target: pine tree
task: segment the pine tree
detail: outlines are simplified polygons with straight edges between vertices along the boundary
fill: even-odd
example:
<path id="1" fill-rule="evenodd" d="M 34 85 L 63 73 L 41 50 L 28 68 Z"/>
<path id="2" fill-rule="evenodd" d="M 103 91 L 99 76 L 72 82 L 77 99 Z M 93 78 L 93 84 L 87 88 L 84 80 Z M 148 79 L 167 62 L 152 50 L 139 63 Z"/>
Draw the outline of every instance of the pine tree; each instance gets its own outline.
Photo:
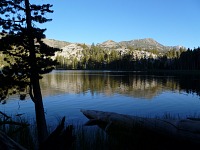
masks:
<path id="1" fill-rule="evenodd" d="M 9 55 L 14 60 L 5 59 L 9 65 L 3 68 L 3 70 L 11 73 L 13 78 L 21 82 L 27 81 L 29 85 L 29 94 L 35 105 L 35 109 L 39 143 L 42 143 L 47 137 L 47 129 L 45 117 L 41 91 L 40 87 L 39 80 L 42 74 L 49 73 L 54 67 L 57 62 L 51 59 L 51 58 L 58 49 L 53 48 L 46 45 L 41 39 L 46 38 L 44 33 L 46 29 L 41 29 L 35 26 L 52 20 L 44 17 L 45 13 L 54 13 L 49 9 L 53 6 L 49 4 L 37 5 L 29 3 L 29 0 L 1 0 L 0 5 L 0 25 L 1 33 L 3 37 L 0 40 L 0 51 L 3 51 L 3 54 Z"/>

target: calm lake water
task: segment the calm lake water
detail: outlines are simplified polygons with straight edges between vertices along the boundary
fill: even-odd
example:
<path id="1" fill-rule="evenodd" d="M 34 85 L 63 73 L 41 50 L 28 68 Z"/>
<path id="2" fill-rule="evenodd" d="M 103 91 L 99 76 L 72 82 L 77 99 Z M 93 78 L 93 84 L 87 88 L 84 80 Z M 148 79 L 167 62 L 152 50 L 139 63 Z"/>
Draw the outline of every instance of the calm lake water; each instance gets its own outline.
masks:
<path id="1" fill-rule="evenodd" d="M 148 74 L 140 72 L 123 72 L 101 71 L 54 71 L 49 74 L 45 75 L 41 82 L 42 91 L 44 100 L 45 113 L 49 124 L 57 122 L 62 116 L 66 116 L 69 122 L 84 122 L 88 119 L 80 112 L 80 109 L 91 109 L 105 111 L 110 111 L 125 114 L 149 117 L 161 117 L 167 114 L 177 117 L 200 116 L 200 78 L 196 75 L 180 75 L 158 74 Z M 19 100 L 19 95 L 14 95 L 9 97 L 6 104 L 0 104 L 0 110 L 9 114 L 22 114 L 30 118 L 35 118 L 34 105 L 28 96 L 24 101 Z"/>

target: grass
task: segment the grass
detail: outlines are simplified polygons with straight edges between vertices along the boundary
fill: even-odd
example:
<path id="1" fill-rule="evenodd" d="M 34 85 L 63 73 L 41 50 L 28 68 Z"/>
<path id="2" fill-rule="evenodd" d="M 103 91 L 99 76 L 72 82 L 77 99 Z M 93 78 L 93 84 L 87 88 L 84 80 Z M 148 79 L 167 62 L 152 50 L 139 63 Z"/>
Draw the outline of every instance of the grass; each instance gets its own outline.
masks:
<path id="1" fill-rule="evenodd" d="M 15 141 L 21 145 L 25 147 L 29 150 L 33 150 L 35 149 L 35 145 L 37 140 L 35 137 L 36 137 L 34 133 L 35 133 L 36 129 L 34 126 L 29 124 L 28 119 L 18 116 L 8 116 L 4 113 L 0 112 L 0 130 L 2 130 L 4 132 Z"/>
<path id="2" fill-rule="evenodd" d="M 139 150 L 148 149 L 161 150 L 159 149 L 165 150 L 177 148 L 179 149 L 181 148 L 185 149 L 186 148 L 190 149 L 195 148 L 195 145 L 190 144 L 192 143 L 187 143 L 187 141 L 181 141 L 172 139 L 168 137 L 165 137 L 159 134 L 156 134 L 150 131 L 148 131 L 139 127 L 136 127 L 134 131 L 131 131 L 131 134 L 123 133 L 119 131 L 114 132 L 111 134 L 107 134 L 102 130 L 100 128 L 94 127 L 81 127 L 81 129 L 79 125 L 79 131 L 75 133 L 78 137 L 74 147 L 73 146 L 73 150 L 134 150 L 132 149 Z"/>
<path id="3" fill-rule="evenodd" d="M 162 149 L 186 148 L 191 149 L 197 146 L 192 144 L 185 141 L 180 141 L 168 138 L 158 134 L 156 134 L 141 128 L 142 127 L 135 127 L 134 130 L 127 132 L 123 132 L 119 129 L 117 129 L 110 134 L 105 133 L 104 131 L 97 126 L 84 126 L 81 124 L 74 125 L 74 134 L 76 138 L 75 142 L 73 145 L 72 150 L 116 150 L 149 149 Z M 23 117 L 13 116 L 9 118 L 5 116 L 1 117 L 0 115 L 0 129 L 6 132 L 8 136 L 9 136 L 17 142 L 29 150 L 35 150 L 37 144 L 36 131 L 36 127 L 33 122 L 32 125 L 28 123 L 34 121 L 28 121 L 28 119 Z M 171 118 L 170 114 L 166 114 L 163 118 Z M 6 120 L 11 122 L 9 124 L 5 124 Z M 49 132 L 53 129 L 49 128 Z M 16 124 L 17 121 L 20 124 Z"/>

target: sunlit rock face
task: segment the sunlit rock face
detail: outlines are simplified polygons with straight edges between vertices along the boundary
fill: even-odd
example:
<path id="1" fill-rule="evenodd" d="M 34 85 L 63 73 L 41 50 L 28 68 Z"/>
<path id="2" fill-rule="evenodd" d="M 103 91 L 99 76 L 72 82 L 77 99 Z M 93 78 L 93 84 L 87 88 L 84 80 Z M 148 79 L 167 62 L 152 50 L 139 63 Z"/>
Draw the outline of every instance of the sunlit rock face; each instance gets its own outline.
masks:
<path id="1" fill-rule="evenodd" d="M 70 44 L 65 46 L 61 48 L 63 50 L 60 52 L 58 52 L 54 55 L 57 56 L 62 56 L 68 59 L 77 58 L 75 59 L 80 60 L 83 55 L 82 50 L 83 52 L 83 48 L 77 44 L 73 43 Z"/>

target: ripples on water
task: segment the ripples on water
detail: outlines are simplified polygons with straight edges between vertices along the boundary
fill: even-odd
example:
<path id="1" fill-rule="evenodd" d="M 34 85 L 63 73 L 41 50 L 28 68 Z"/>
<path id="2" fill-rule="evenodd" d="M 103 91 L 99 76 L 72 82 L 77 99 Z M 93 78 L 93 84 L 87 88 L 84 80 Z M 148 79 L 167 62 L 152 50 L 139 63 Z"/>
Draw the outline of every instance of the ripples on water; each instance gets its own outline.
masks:
<path id="1" fill-rule="evenodd" d="M 95 71 L 53 71 L 52 73 L 45 75 L 41 82 L 44 104 L 48 123 L 57 122 L 62 116 L 66 116 L 69 121 L 78 121 L 82 122 L 88 120 L 80 113 L 80 109 L 92 109 L 105 111 L 109 111 L 126 114 L 151 117 L 162 116 L 169 114 L 176 117 L 198 116 L 200 112 L 200 108 L 199 87 L 200 79 L 196 78 L 197 77 L 190 78 L 183 76 L 153 75 L 148 75 L 143 73 L 127 72 L 96 71 Z M 12 114 L 23 114 L 34 118 L 35 115 L 33 102 L 27 97 L 25 101 L 20 101 L 17 95 L 9 97 L 6 104 L 0 104 L 0 110 Z"/>

